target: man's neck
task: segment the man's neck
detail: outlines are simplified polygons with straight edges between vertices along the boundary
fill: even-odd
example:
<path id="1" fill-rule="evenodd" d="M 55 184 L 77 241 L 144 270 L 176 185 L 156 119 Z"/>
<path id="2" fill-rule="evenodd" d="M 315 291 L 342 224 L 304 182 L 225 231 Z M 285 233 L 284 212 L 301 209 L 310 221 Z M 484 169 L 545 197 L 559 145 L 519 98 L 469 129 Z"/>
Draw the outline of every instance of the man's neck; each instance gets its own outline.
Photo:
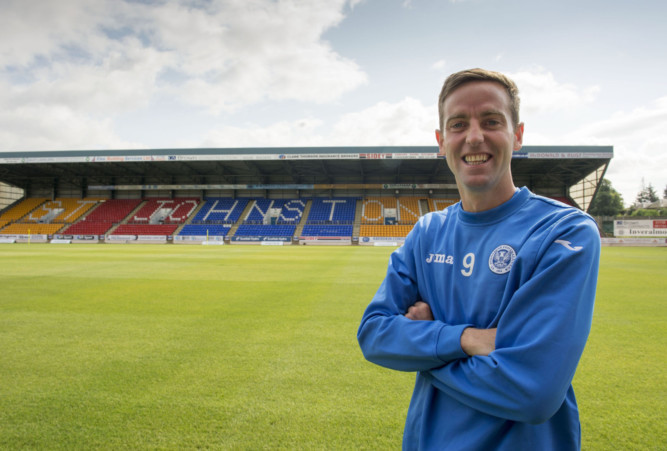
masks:
<path id="1" fill-rule="evenodd" d="M 488 193 L 482 192 L 478 193 L 474 192 L 460 192 L 462 205 L 464 211 L 475 213 L 486 211 L 497 207 L 510 200 L 513 196 L 517 189 L 513 184 L 510 189 L 506 190 L 501 194 L 496 194 L 491 197 Z"/>

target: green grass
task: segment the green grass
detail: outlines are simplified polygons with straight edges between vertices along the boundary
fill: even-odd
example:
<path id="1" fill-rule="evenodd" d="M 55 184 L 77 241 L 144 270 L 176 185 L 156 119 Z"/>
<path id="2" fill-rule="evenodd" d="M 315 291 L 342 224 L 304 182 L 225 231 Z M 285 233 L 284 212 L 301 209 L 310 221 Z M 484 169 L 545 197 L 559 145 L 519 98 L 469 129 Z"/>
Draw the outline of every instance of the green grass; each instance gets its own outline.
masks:
<path id="1" fill-rule="evenodd" d="M 382 280 L 391 248 L 286 246 L 71 245 L 19 244 L 0 246 L 0 449 L 63 449 L 175 449 L 210 448 L 239 449 L 400 449 L 403 423 L 415 375 L 385 370 L 364 361 L 356 342 L 356 331 L 362 312 Z M 665 382 L 667 249 L 604 248 L 593 331 L 574 383 L 581 409 L 584 449 L 658 449 L 666 443 Z"/>
<path id="2" fill-rule="evenodd" d="M 667 248 L 603 248 L 592 332 L 574 380 L 574 386 L 580 406 L 584 449 L 617 450 L 663 450 L 667 445 L 667 311 Z"/>

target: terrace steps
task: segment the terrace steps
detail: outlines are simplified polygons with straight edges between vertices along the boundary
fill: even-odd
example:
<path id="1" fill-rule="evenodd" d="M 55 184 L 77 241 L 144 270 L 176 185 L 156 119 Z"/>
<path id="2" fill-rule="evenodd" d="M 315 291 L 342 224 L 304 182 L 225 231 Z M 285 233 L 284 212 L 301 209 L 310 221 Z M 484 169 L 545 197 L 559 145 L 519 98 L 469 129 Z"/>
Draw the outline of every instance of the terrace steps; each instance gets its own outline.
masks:
<path id="1" fill-rule="evenodd" d="M 356 237 L 360 236 L 361 220 L 363 209 L 363 205 L 364 201 L 363 199 L 359 199 L 356 203 L 355 218 L 353 229 L 353 236 L 357 236 Z"/>
<path id="2" fill-rule="evenodd" d="M 302 235 L 304 226 L 306 225 L 308 216 L 312 207 L 312 200 L 308 200 L 304 209 L 303 214 L 297 227 L 295 231 L 295 236 L 300 236 Z"/>
<path id="3" fill-rule="evenodd" d="M 252 201 L 247 203 L 239 218 L 236 222 L 237 223 L 233 224 L 227 235 L 228 237 L 234 236 L 239 227 L 243 222 L 245 217 L 247 217 L 247 216 L 251 210 L 254 204 L 254 201 Z"/>

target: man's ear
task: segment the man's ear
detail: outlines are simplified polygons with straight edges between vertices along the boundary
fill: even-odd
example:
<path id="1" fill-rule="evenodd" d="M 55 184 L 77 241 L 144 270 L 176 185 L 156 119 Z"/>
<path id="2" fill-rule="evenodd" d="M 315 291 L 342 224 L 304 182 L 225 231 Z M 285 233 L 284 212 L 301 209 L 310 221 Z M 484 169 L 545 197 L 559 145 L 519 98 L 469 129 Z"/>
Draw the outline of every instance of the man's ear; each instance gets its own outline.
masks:
<path id="1" fill-rule="evenodd" d="M 525 123 L 519 123 L 514 129 L 514 142 L 513 151 L 517 151 L 521 149 L 523 144 L 524 124 Z"/>
<path id="2" fill-rule="evenodd" d="M 436 140 L 438 144 L 440 154 L 444 154 L 443 143 L 443 137 L 441 131 L 438 129 L 436 129 L 435 132 Z"/>

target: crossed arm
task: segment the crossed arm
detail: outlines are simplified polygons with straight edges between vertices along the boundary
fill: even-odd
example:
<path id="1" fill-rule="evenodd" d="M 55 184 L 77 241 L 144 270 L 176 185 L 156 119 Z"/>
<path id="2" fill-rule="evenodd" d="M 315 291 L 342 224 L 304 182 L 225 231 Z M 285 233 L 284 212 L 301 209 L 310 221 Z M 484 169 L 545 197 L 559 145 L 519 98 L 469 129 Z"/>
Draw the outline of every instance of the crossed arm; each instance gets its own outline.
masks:
<path id="1" fill-rule="evenodd" d="M 466 354 L 470 356 L 478 355 L 487 356 L 495 349 L 496 328 L 488 329 L 480 329 L 469 327 L 463 330 L 460 340 L 461 347 Z M 423 301 L 419 301 L 408 308 L 405 317 L 411 320 L 418 320 L 433 321 L 434 319 L 429 305 Z"/>

